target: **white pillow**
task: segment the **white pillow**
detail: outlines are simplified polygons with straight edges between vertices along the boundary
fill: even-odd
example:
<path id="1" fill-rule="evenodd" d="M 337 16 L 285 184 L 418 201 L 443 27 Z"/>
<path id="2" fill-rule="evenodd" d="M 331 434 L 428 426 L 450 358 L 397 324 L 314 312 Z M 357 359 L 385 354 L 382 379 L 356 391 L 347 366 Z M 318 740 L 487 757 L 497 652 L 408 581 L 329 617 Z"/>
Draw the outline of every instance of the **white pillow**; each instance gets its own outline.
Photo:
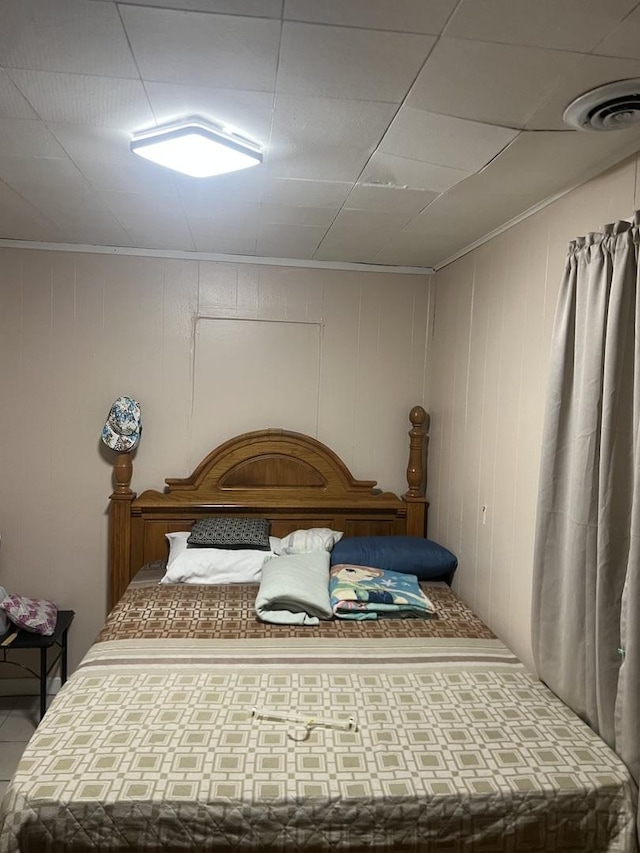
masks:
<path id="1" fill-rule="evenodd" d="M 274 553 L 281 555 L 297 554 L 321 551 L 331 551 L 332 547 L 344 536 L 343 532 L 335 531 L 328 528 L 313 528 L 309 529 L 298 529 L 280 540 L 279 546 Z"/>
<path id="2" fill-rule="evenodd" d="M 273 556 L 279 554 L 279 550 L 282 539 L 273 536 L 269 536 L 270 550 Z"/>
<path id="3" fill-rule="evenodd" d="M 190 534 L 189 532 L 173 532 L 173 533 L 164 534 L 169 543 L 169 554 L 167 562 L 168 566 L 179 556 L 187 550 L 187 540 Z"/>
<path id="4" fill-rule="evenodd" d="M 260 581 L 262 566 L 266 558 L 274 555 L 270 552 L 239 549 L 232 550 L 199 548 L 186 548 L 167 564 L 167 570 L 160 583 L 222 584 L 235 583 L 256 583 Z"/>

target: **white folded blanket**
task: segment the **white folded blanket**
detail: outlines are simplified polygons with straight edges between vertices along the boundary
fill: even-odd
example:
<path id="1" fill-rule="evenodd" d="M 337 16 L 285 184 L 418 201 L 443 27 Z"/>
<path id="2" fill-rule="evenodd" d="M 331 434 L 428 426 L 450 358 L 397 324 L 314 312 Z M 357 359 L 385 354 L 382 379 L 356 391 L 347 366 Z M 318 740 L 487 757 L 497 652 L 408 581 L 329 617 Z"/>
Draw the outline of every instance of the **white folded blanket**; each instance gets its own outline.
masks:
<path id="1" fill-rule="evenodd" d="M 262 621 L 279 624 L 318 625 L 320 619 L 332 619 L 332 612 L 329 594 L 329 576 L 330 556 L 327 550 L 300 554 L 280 556 L 269 559 L 263 564 L 261 581 L 255 604 L 257 616 Z"/>

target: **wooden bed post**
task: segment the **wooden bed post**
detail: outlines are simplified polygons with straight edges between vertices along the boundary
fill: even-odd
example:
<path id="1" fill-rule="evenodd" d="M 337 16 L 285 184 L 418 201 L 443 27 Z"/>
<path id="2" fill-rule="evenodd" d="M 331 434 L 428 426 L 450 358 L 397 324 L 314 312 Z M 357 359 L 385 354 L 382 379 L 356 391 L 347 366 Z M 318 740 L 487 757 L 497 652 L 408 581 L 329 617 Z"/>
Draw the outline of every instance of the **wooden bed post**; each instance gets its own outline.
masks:
<path id="1" fill-rule="evenodd" d="M 403 497 L 407 504 L 407 535 L 426 537 L 426 530 L 428 502 L 425 497 L 426 487 L 426 472 L 424 463 L 428 439 L 429 416 L 422 406 L 414 406 L 408 415 L 413 428 L 408 432 L 410 439 L 409 460 L 407 470 L 407 476 L 408 490 Z"/>
<path id="2" fill-rule="evenodd" d="M 137 495 L 130 488 L 133 470 L 131 453 L 125 452 L 117 455 L 114 467 L 115 489 L 110 498 L 109 521 L 109 595 L 108 606 L 110 610 L 121 597 L 130 579 L 131 539 L 131 504 Z"/>

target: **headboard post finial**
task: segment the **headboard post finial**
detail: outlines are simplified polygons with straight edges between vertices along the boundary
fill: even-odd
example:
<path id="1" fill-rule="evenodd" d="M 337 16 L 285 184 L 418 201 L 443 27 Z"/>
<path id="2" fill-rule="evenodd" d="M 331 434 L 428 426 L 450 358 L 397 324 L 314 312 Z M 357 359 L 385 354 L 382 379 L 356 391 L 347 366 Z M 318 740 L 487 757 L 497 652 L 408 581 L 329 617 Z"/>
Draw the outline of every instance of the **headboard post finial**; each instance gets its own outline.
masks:
<path id="1" fill-rule="evenodd" d="M 407 481 L 409 488 L 405 496 L 415 498 L 423 497 L 426 490 L 424 462 L 424 458 L 426 443 L 426 431 L 428 427 L 429 418 L 423 406 L 414 406 L 408 415 L 413 428 L 408 432 L 410 439 L 409 460 L 407 470 Z"/>
<path id="2" fill-rule="evenodd" d="M 122 494 L 127 495 L 131 492 L 130 487 L 133 472 L 131 455 L 128 451 L 124 453 L 119 453 L 114 464 L 114 476 L 116 485 L 115 490 L 115 494 Z"/>

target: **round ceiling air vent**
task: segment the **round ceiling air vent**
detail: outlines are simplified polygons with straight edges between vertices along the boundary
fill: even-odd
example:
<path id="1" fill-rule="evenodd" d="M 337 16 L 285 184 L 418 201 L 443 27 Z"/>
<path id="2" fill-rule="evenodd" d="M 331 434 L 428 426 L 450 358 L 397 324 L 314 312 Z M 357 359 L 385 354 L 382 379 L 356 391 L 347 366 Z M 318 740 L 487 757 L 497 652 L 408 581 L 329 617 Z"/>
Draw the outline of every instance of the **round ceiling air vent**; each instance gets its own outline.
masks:
<path id="1" fill-rule="evenodd" d="M 569 104 L 563 114 L 564 122 L 581 130 L 606 131 L 625 129 L 640 122 L 640 79 L 629 79 L 603 85 L 582 95 Z"/>

